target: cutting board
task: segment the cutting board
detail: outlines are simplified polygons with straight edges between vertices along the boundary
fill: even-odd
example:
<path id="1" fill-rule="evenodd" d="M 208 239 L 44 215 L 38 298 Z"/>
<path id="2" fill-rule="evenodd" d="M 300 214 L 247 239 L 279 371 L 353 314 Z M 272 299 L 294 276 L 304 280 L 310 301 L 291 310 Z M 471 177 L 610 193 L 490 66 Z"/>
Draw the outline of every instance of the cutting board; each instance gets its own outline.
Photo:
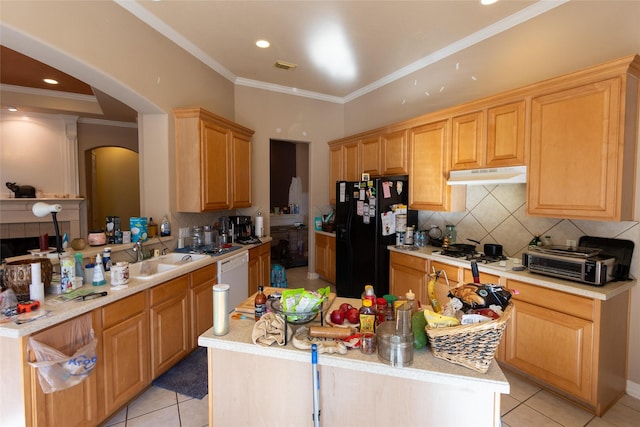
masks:
<path id="1" fill-rule="evenodd" d="M 235 311 L 245 314 L 254 315 L 255 309 L 254 301 L 257 293 L 256 292 L 239 305 L 235 309 Z M 272 294 L 277 292 L 281 292 L 286 288 L 268 287 L 264 287 L 263 291 L 267 297 Z M 336 297 L 336 293 L 330 293 L 328 297 L 328 302 L 327 307 L 330 307 Z"/>

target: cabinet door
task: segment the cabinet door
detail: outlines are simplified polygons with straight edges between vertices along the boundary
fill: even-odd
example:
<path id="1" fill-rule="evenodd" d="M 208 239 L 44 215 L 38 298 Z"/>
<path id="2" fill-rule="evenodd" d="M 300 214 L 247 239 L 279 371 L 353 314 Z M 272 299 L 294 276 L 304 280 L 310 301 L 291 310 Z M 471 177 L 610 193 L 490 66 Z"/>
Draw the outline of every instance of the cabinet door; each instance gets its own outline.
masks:
<path id="1" fill-rule="evenodd" d="M 620 102 L 621 82 L 618 77 L 532 98 L 532 112 L 527 211 L 531 215 L 549 216 L 557 218 L 571 218 L 601 220 L 615 220 L 621 218 L 622 177 L 623 154 L 620 131 Z"/>
<path id="2" fill-rule="evenodd" d="M 261 284 L 265 286 L 270 286 L 271 258 L 271 250 L 270 243 L 265 243 L 259 247 L 259 276 Z M 252 293 L 249 294 L 252 295 Z"/>
<path id="3" fill-rule="evenodd" d="M 250 296 L 256 293 L 259 285 L 260 279 L 260 273 L 259 258 L 256 254 L 255 258 L 251 256 L 251 250 L 249 250 L 250 256 L 248 264 L 248 278 L 249 284 L 248 295 Z"/>
<path id="4" fill-rule="evenodd" d="M 198 348 L 197 340 L 200 335 L 213 326 L 213 285 L 217 284 L 217 264 L 212 264 L 190 273 L 191 283 L 190 295 L 191 301 L 191 349 Z"/>
<path id="5" fill-rule="evenodd" d="M 316 233 L 315 236 L 316 239 L 315 244 L 315 259 L 316 271 L 318 275 L 324 278 L 328 277 L 328 267 L 327 263 L 328 259 L 328 237 L 324 235 Z"/>
<path id="6" fill-rule="evenodd" d="M 522 301 L 517 301 L 506 331 L 505 362 L 558 388 L 587 401 L 591 400 L 593 351 L 593 338 L 594 330 L 592 322 Z"/>
<path id="7" fill-rule="evenodd" d="M 388 133 L 382 137 L 382 175 L 401 175 L 408 174 L 409 166 L 408 157 L 409 151 L 407 138 L 408 130 L 402 130 Z"/>
<path id="8" fill-rule="evenodd" d="M 340 144 L 339 146 L 330 146 L 329 151 L 329 160 L 330 164 L 329 175 L 329 198 L 331 204 L 335 204 L 336 200 L 336 182 L 343 179 L 343 157 L 342 152 L 343 148 Z"/>
<path id="9" fill-rule="evenodd" d="M 252 179 L 251 173 L 252 165 L 252 150 L 251 137 L 234 133 L 232 138 L 233 142 L 233 151 L 232 155 L 233 163 L 233 188 L 232 193 L 233 197 L 232 208 L 239 208 L 250 207 L 252 202 L 252 187 L 251 183 Z"/>
<path id="10" fill-rule="evenodd" d="M 232 178 L 229 173 L 231 166 L 229 160 L 231 157 L 231 134 L 229 130 L 215 124 L 201 120 L 201 130 L 202 164 L 201 168 L 203 172 L 201 179 L 202 183 L 202 191 L 201 198 L 203 211 L 228 209 L 231 207 L 230 188 L 231 188 L 230 181 Z"/>
<path id="11" fill-rule="evenodd" d="M 149 331 L 148 314 L 146 310 L 146 292 L 141 292 L 132 296 L 111 304 L 102 308 L 103 326 L 102 339 L 104 363 L 102 369 L 104 381 L 104 389 L 100 394 L 103 399 L 106 415 L 110 415 L 147 387 L 150 381 L 149 358 Z"/>
<path id="12" fill-rule="evenodd" d="M 343 159 L 344 165 L 343 169 L 344 173 L 344 179 L 348 181 L 359 181 L 361 178 L 361 169 L 359 161 L 360 160 L 359 149 L 359 145 L 357 141 L 345 144 L 343 148 Z"/>
<path id="13" fill-rule="evenodd" d="M 434 261 L 432 261 L 430 267 L 430 274 L 434 269 L 441 272 L 436 283 L 436 297 L 443 308 L 448 303 L 450 299 L 448 295 L 450 288 L 458 287 L 460 284 L 459 274 L 460 270 L 458 267 L 453 266 Z"/>
<path id="14" fill-rule="evenodd" d="M 156 378 L 188 354 L 190 349 L 189 338 L 190 334 L 188 304 L 188 276 L 183 276 L 152 288 L 150 293 L 151 305 L 150 311 L 151 333 L 151 372 L 152 378 Z"/>
<path id="15" fill-rule="evenodd" d="M 391 294 L 402 297 L 410 290 L 416 295 L 416 299 L 422 303 L 427 302 L 428 264 L 428 260 L 410 255 L 401 254 L 396 252 L 390 252 L 390 274 L 389 281 Z"/>
<path id="16" fill-rule="evenodd" d="M 381 151 L 380 136 L 373 136 L 362 140 L 360 144 L 361 162 L 361 169 L 363 173 L 368 173 L 372 176 L 379 176 L 381 173 Z"/>
<path id="17" fill-rule="evenodd" d="M 31 411 L 32 425 L 37 426 L 95 426 L 98 420 L 97 401 L 97 372 L 99 368 L 97 364 L 95 370 L 82 382 L 70 388 L 46 394 L 42 390 L 38 377 L 37 369 L 28 365 L 30 376 L 30 383 L 26 387 L 30 389 L 32 402 Z M 41 343 L 57 349 L 67 354 L 71 354 L 76 349 L 68 347 L 72 344 L 67 340 L 74 327 L 73 324 L 78 318 L 60 324 L 31 336 L 36 340 Z M 104 363 L 98 354 L 99 365 Z M 36 360 L 30 354 L 30 360 Z M 91 316 L 91 314 L 86 314 L 82 316 Z"/>
<path id="18" fill-rule="evenodd" d="M 409 198 L 410 208 L 418 210 L 445 211 L 453 211 L 464 210 L 466 193 L 466 186 L 447 186 L 446 182 L 448 177 L 450 157 L 448 149 L 448 138 L 449 120 L 438 121 L 410 129 L 410 149 Z"/>
<path id="19" fill-rule="evenodd" d="M 453 117 L 452 122 L 452 136 L 451 169 L 456 170 L 473 169 L 483 167 L 484 160 L 483 121 L 483 112 L 479 111 L 461 116 Z"/>
<path id="20" fill-rule="evenodd" d="M 487 111 L 486 167 L 517 166 L 525 165 L 524 152 L 525 154 L 525 101 L 520 101 L 504 105 L 490 108 Z"/>

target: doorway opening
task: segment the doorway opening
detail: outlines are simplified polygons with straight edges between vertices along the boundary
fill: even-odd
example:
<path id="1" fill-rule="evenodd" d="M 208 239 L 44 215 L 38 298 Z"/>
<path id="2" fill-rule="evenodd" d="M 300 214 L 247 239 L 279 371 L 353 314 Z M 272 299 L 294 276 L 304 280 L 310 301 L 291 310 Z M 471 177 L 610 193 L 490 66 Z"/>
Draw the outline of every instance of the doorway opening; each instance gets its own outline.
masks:
<path id="1" fill-rule="evenodd" d="M 120 216 L 122 229 L 128 229 L 128 217 L 140 217 L 139 156 L 137 152 L 126 148 L 118 147 L 99 147 L 85 151 L 87 202 L 88 230 L 99 230 L 105 227 L 106 216 Z"/>
<path id="2" fill-rule="evenodd" d="M 309 208 L 308 204 L 309 182 L 309 142 L 270 139 L 270 234 L 272 238 L 271 247 L 272 263 L 281 265 L 286 268 L 308 266 L 308 258 Z"/>

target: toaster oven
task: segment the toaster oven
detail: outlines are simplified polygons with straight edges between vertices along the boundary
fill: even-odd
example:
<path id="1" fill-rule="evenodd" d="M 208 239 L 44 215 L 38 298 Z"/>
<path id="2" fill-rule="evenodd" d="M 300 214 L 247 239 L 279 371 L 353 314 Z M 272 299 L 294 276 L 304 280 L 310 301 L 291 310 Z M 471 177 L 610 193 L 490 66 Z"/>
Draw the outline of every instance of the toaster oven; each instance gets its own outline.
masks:
<path id="1" fill-rule="evenodd" d="M 601 286 L 614 279 L 614 272 L 617 258 L 600 255 L 598 250 L 586 248 L 573 248 L 569 249 L 556 247 L 544 248 L 531 249 L 523 254 L 523 264 L 531 272 L 593 285 Z"/>

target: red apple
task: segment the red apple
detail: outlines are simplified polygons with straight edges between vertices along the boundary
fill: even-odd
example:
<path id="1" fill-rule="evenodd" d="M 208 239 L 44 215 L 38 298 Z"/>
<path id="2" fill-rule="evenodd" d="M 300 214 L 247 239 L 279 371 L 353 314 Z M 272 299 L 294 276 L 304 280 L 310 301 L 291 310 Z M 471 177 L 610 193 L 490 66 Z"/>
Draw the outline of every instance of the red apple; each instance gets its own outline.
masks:
<path id="1" fill-rule="evenodd" d="M 346 315 L 346 319 L 349 323 L 354 324 L 358 324 L 359 322 L 359 311 L 357 308 L 353 307 L 347 311 Z"/>
<path id="2" fill-rule="evenodd" d="M 346 314 L 349 309 L 352 308 L 352 305 L 348 303 L 343 303 L 339 306 L 339 310 L 344 313 Z"/>
<path id="3" fill-rule="evenodd" d="M 333 310 L 330 315 L 331 322 L 339 325 L 343 324 L 345 318 L 345 314 L 341 311 L 339 309 L 337 310 Z"/>

